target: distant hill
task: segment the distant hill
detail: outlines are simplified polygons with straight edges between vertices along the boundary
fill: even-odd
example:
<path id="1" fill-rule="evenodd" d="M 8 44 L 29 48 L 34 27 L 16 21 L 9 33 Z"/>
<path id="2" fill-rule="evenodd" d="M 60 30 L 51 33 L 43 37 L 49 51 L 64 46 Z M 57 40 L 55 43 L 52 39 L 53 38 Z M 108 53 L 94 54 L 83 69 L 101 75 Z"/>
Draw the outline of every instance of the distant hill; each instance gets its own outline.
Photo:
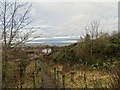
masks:
<path id="1" fill-rule="evenodd" d="M 46 45 L 59 46 L 64 46 L 69 45 L 73 43 L 75 43 L 81 38 L 78 36 L 58 36 L 60 37 L 56 36 L 58 37 L 44 37 L 38 38 L 29 42 L 26 43 L 27 46 L 31 46 L 40 45 Z"/>

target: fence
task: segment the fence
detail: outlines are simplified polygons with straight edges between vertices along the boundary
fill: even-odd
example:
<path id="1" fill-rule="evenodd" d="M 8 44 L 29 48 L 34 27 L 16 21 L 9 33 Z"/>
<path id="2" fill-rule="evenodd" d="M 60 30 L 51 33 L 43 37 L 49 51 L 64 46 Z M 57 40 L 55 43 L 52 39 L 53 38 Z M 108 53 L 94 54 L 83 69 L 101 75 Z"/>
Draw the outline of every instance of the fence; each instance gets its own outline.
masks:
<path id="1" fill-rule="evenodd" d="M 44 82 L 45 82 L 43 78 L 45 76 L 41 76 L 44 74 L 42 74 L 43 72 L 49 76 L 47 77 L 49 77 L 53 80 L 55 88 L 65 88 L 66 87 L 65 82 L 65 78 L 66 76 L 65 75 L 60 73 L 61 72 L 56 69 L 58 68 L 54 68 L 53 71 L 53 73 L 50 73 L 49 69 L 50 71 L 49 67 L 50 68 L 49 66 L 44 64 L 41 62 L 37 62 L 39 61 L 35 62 L 35 67 L 36 70 L 35 71 L 37 71 L 37 73 L 35 72 L 33 74 L 33 87 L 36 88 L 36 83 L 37 85 L 36 80 L 37 79 L 38 79 L 37 75 L 36 74 L 40 73 L 39 74 L 40 86 L 38 87 L 42 88 L 46 87 L 44 86 Z M 39 70 L 38 72 L 37 69 L 36 68 L 40 68 L 38 70 Z"/>

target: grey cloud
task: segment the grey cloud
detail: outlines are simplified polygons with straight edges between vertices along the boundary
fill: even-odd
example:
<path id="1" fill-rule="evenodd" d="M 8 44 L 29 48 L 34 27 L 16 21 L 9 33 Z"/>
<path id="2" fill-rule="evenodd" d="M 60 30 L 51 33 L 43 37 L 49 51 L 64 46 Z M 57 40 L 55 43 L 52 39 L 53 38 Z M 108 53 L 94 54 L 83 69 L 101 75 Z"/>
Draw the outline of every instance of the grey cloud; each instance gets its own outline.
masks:
<path id="1" fill-rule="evenodd" d="M 78 35 L 82 32 L 84 32 L 84 27 L 88 24 L 89 24 L 91 20 L 95 19 L 99 19 L 100 20 L 102 24 L 101 27 L 104 27 L 106 31 L 108 28 L 112 33 L 112 30 L 117 30 L 117 10 L 117 2 L 113 3 L 107 2 L 96 2 L 92 3 L 87 2 L 81 3 L 75 3 L 77 2 L 71 3 L 70 2 L 68 3 L 64 2 L 60 3 L 54 2 L 48 3 L 50 2 L 45 3 L 45 2 L 43 3 L 34 3 L 33 5 L 33 9 L 31 15 L 35 18 L 36 26 L 40 26 L 42 27 L 41 30 L 38 30 L 39 33 L 43 33 L 43 36 L 47 36 L 62 35 Z M 38 33 L 34 34 L 34 35 L 38 34 Z"/>

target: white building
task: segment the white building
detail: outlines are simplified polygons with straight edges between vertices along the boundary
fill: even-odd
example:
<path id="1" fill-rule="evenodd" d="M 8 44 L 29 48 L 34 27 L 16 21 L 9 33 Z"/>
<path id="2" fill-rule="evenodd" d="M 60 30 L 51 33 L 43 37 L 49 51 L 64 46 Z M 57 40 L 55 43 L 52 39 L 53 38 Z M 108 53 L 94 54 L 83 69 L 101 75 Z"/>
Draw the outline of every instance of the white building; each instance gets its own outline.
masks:
<path id="1" fill-rule="evenodd" d="M 47 49 L 42 49 L 42 53 L 49 54 L 52 52 L 51 48 L 45 48 Z"/>

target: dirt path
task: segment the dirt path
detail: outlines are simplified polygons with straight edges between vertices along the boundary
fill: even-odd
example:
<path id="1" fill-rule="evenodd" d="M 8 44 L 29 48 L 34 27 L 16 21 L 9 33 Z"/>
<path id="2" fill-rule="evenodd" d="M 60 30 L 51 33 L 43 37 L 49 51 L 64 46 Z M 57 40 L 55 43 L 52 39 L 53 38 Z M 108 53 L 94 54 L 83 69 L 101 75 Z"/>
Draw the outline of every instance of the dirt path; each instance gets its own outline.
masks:
<path id="1" fill-rule="evenodd" d="M 54 82 L 46 73 L 46 68 L 42 62 L 40 61 L 38 61 L 38 65 L 39 64 L 41 68 L 41 72 L 43 80 L 43 87 L 46 88 L 55 88 Z"/>

